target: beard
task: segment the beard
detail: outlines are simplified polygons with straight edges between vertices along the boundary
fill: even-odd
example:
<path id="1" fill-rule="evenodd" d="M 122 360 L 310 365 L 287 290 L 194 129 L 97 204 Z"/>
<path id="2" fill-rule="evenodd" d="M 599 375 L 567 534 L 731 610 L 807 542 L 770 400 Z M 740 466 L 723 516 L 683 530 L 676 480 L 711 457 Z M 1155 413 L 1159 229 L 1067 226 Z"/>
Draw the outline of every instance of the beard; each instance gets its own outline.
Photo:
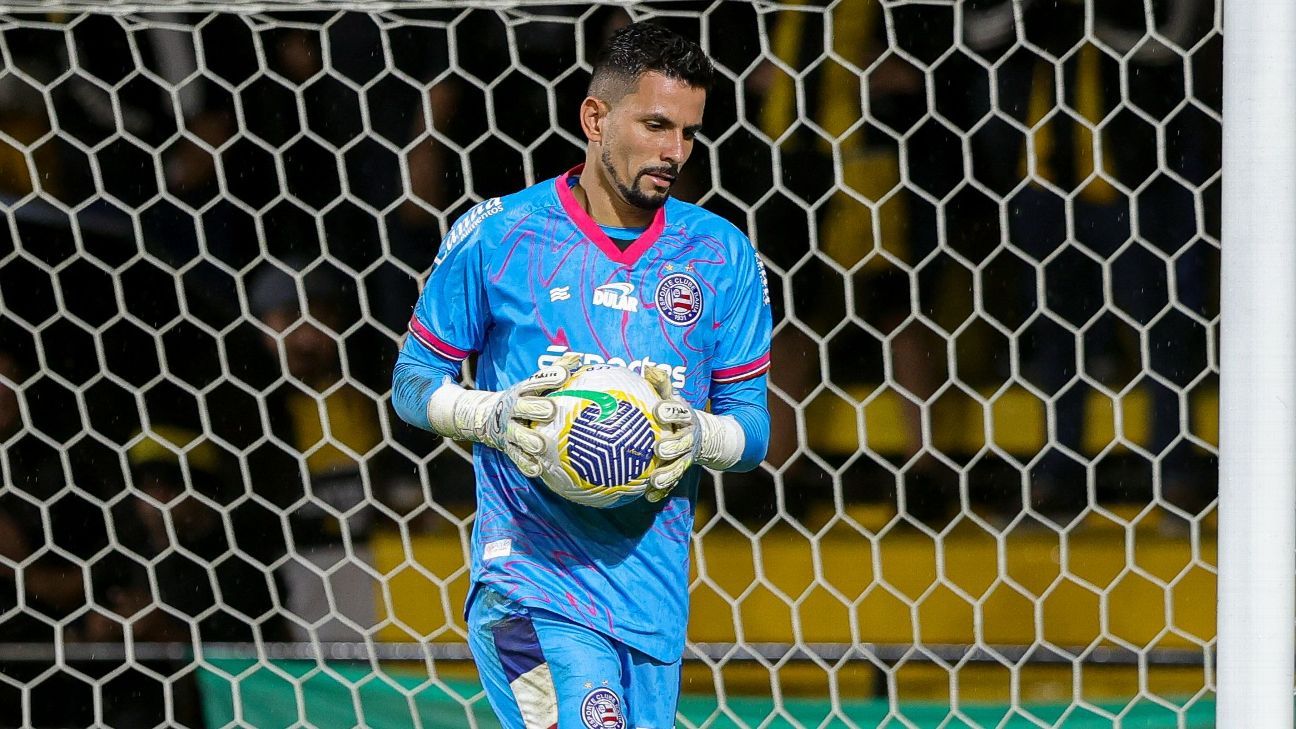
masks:
<path id="1" fill-rule="evenodd" d="M 613 166 L 609 149 L 604 147 L 601 157 L 602 163 L 610 178 L 624 199 L 632 205 L 645 210 L 655 210 L 663 206 L 670 193 L 649 193 L 642 191 L 639 187 L 639 181 L 646 175 L 657 173 L 669 174 L 673 177 L 678 176 L 678 166 L 666 166 L 641 169 L 629 184 L 622 180 Z"/>

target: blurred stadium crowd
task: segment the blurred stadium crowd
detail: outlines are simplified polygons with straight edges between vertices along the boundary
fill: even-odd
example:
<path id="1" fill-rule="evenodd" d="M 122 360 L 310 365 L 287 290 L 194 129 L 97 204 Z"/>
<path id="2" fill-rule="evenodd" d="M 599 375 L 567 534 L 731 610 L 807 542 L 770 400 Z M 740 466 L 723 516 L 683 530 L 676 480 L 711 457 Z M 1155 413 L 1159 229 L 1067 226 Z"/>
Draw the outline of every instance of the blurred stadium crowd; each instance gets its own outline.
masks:
<path id="1" fill-rule="evenodd" d="M 367 535 L 405 523 L 424 531 L 472 513 L 471 472 L 462 456 L 387 414 L 390 369 L 418 289 L 446 225 L 475 202 L 559 173 L 579 161 L 575 112 L 585 88 L 578 64 L 624 16 L 621 10 L 572 8 L 561 21 L 513 24 L 494 11 L 256 16 L 152 16 L 144 25 L 116 16 L 36 17 L 0 30 L 8 73 L 0 72 L 0 417 L 5 486 L 0 492 L 0 556 L 25 564 L 23 609 L 12 563 L 0 560 L 0 641 L 64 641 L 189 640 L 194 624 L 204 641 L 360 639 L 368 604 L 337 607 L 353 623 L 328 616 L 318 573 L 365 557 Z M 699 20 L 672 16 L 661 21 L 706 39 L 724 73 L 708 104 L 705 134 L 679 190 L 747 230 L 770 265 L 776 319 L 773 469 L 726 477 L 703 506 L 755 527 L 780 518 L 811 521 L 835 504 L 882 506 L 937 527 L 967 509 L 998 525 L 1023 518 L 1065 526 L 1092 505 L 1169 505 L 1195 516 L 1214 501 L 1216 474 L 1208 430 L 1217 359 L 1221 43 L 1209 1 L 1153 2 L 1164 41 L 1148 37 L 1141 3 L 1095 3 L 1097 45 L 1085 40 L 1083 3 L 1028 2 L 1018 39 L 1008 3 L 967 2 L 960 30 L 948 5 L 895 6 L 858 0 L 839 4 L 827 49 L 823 15 L 720 2 Z M 72 677 L 43 683 L 39 723 L 80 724 Z M 156 705 L 135 699 L 106 707 L 112 725 L 153 724 Z M 0 682 L 0 723 L 13 722 L 14 688 Z M 168 27 L 196 28 L 194 46 Z M 1109 393 L 1125 394 L 1119 420 Z M 798 86 L 785 69 L 808 70 Z"/>

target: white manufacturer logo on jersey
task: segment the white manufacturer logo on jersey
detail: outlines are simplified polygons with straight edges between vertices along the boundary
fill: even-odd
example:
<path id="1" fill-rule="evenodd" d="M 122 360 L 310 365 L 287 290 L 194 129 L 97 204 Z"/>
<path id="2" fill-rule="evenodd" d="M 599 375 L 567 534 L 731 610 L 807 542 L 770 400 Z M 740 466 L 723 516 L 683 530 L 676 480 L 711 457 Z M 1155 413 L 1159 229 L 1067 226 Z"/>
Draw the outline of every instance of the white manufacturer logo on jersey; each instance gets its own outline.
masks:
<path id="1" fill-rule="evenodd" d="M 605 359 L 597 354 L 574 352 L 582 357 L 582 364 L 586 365 L 597 364 L 606 364 L 625 367 L 642 375 L 644 367 L 654 367 L 668 374 L 671 378 L 673 387 L 677 390 L 683 389 L 685 383 L 686 367 L 682 365 L 672 365 L 668 363 L 657 363 L 647 356 L 627 363 L 624 359 L 614 357 Z M 547 367 L 554 364 L 561 356 L 569 351 L 568 347 L 561 345 L 552 345 L 546 349 L 546 353 L 537 358 L 537 368 Z"/>
<path id="2" fill-rule="evenodd" d="M 549 289 L 550 302 L 554 302 L 567 300 L 571 298 L 570 290 L 570 286 L 562 286 Z"/>
<path id="3" fill-rule="evenodd" d="M 638 312 L 639 301 L 633 297 L 634 285 L 626 283 L 612 283 L 600 286 L 595 289 L 592 303 L 597 306 L 601 306 L 627 312 Z"/>

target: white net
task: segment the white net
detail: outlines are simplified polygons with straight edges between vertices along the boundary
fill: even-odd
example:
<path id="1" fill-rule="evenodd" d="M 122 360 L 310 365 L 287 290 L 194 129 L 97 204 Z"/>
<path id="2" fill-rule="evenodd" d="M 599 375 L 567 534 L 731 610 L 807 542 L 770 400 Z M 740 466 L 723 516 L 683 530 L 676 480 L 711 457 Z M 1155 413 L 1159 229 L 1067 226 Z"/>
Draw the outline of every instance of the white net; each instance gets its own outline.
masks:
<path id="1" fill-rule="evenodd" d="M 420 281 L 449 222 L 474 203 L 562 172 L 582 156 L 576 117 L 594 48 L 625 18 L 652 17 L 702 40 L 721 72 L 681 191 L 750 232 L 770 270 L 776 323 L 771 393 L 775 442 L 761 470 L 716 478 L 698 504 L 693 605 L 679 726 L 1211 726 L 1214 633 L 1221 33 L 1216 0 L 885 2 L 842 0 L 832 3 L 668 3 L 631 5 L 495 3 L 0 3 L 0 725 L 494 726 L 464 649 L 465 552 L 474 506 L 465 449 L 401 425 L 388 406 L 389 373 Z"/>

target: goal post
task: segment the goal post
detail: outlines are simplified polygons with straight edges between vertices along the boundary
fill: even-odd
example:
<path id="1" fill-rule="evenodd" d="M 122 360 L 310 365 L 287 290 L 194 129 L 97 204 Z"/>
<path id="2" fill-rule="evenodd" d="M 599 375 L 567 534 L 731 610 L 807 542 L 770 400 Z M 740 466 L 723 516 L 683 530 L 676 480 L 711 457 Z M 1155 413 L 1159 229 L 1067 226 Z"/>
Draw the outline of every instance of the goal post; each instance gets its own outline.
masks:
<path id="1" fill-rule="evenodd" d="M 0 2 L 0 725 L 495 725 L 468 656 L 463 616 L 474 505 L 469 449 L 405 426 L 390 409 L 390 373 L 413 303 L 445 230 L 474 204 L 556 175 L 582 159 L 577 117 L 595 47 L 621 22 L 650 17 L 699 39 L 718 67 L 703 130 L 677 190 L 748 232 L 767 267 L 775 317 L 771 454 L 755 472 L 706 477 L 696 512 L 680 726 L 1209 726 L 1216 712 L 1237 727 L 1291 699 L 1291 601 L 1291 516 L 1290 422 L 1271 400 L 1291 386 L 1289 293 L 1290 151 L 1270 138 L 1290 104 L 1275 59 L 1291 19 L 1258 1 L 1148 0 L 1137 3 L 917 0 L 577 2 L 520 0 Z"/>
<path id="2" fill-rule="evenodd" d="M 1293 100 L 1296 81 L 1292 42 L 1296 37 L 1296 11 L 1287 5 L 1258 2 L 1229 2 L 1224 5 L 1229 42 L 1225 44 L 1224 237 L 1222 276 L 1221 443 L 1219 598 L 1218 726 L 1227 728 L 1269 724 L 1289 727 L 1293 721 L 1294 616 L 1296 612 L 1296 471 L 1291 444 L 1296 435 L 1296 416 L 1284 403 L 1296 390 L 1296 303 L 1290 300 L 1296 287 L 1296 269 L 1291 242 L 1296 236 L 1296 156 Z"/>

